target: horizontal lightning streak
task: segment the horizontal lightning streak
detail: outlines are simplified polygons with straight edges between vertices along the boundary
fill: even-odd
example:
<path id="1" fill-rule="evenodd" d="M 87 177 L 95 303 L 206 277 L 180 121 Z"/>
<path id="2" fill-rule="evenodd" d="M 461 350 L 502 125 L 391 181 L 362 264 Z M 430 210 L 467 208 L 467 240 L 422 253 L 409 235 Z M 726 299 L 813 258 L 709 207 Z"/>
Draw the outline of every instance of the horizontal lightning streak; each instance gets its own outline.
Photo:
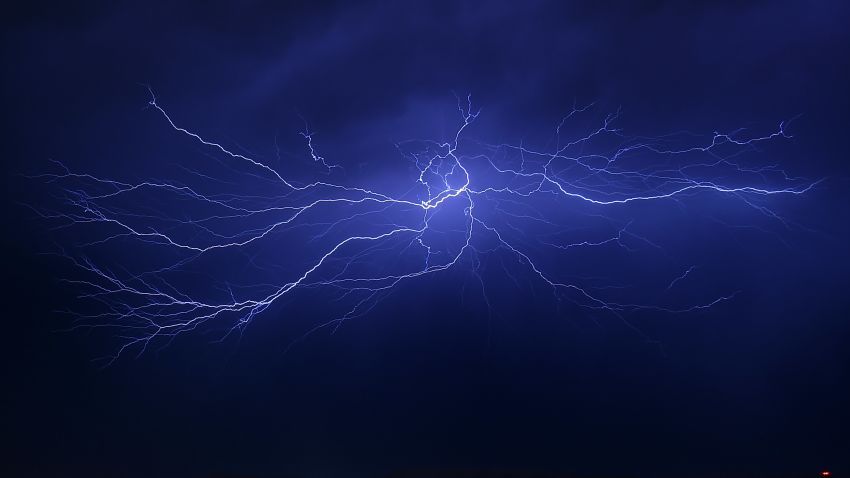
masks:
<path id="1" fill-rule="evenodd" d="M 682 138 L 674 136 L 651 138 L 628 137 L 612 126 L 619 114 L 608 115 L 599 128 L 572 140 L 560 140 L 567 120 L 591 107 L 576 107 L 557 124 L 554 150 L 549 152 L 520 145 L 466 142 L 464 134 L 481 112 L 473 111 L 470 96 L 457 102 L 462 122 L 448 141 L 411 141 L 396 145 L 417 170 L 408 195 L 397 196 L 328 181 L 316 181 L 298 185 L 270 166 L 177 125 L 151 92 L 150 104 L 174 130 L 238 163 L 272 177 L 280 192 L 269 196 L 249 191 L 231 193 L 203 191 L 206 179 L 223 179 L 195 173 L 197 184 L 149 180 L 132 183 L 76 172 L 56 161 L 60 171 L 30 177 L 62 185 L 64 204 L 54 210 L 36 209 L 37 214 L 66 226 L 90 224 L 117 231 L 75 246 L 76 253 L 61 253 L 92 278 L 67 282 L 89 291 L 80 297 L 100 302 L 105 312 L 79 316 L 73 328 L 116 328 L 124 342 L 108 360 L 109 364 L 134 346 L 142 354 L 155 339 L 169 341 L 214 319 L 230 321 L 224 336 L 241 331 L 280 298 L 298 289 L 324 289 L 337 292 L 336 301 L 351 301 L 344 312 L 309 329 L 303 337 L 325 328 L 337 329 L 343 322 L 367 313 L 401 283 L 470 263 L 488 308 L 492 306 L 480 271 L 482 255 L 504 251 L 560 298 L 565 295 L 582 307 L 616 314 L 642 309 L 678 313 L 703 309 L 734 298 L 738 291 L 705 303 L 678 308 L 659 305 L 619 303 L 580 285 L 557 278 L 562 272 L 547 262 L 547 255 L 615 244 L 633 252 L 623 241 L 629 235 L 655 247 L 660 247 L 626 230 L 633 221 L 618 226 L 612 236 L 565 241 L 558 236 L 542 241 L 529 233 L 529 224 L 556 229 L 565 210 L 539 211 L 528 198 L 554 196 L 560 205 L 578 202 L 594 207 L 624 206 L 636 202 L 679 200 L 702 190 L 741 199 L 745 205 L 772 219 L 784 220 L 769 208 L 755 203 L 752 198 L 804 194 L 821 182 L 793 178 L 777 167 L 749 168 L 715 152 L 720 146 L 742 148 L 788 136 L 785 123 L 767 135 L 742 138 L 739 133 L 714 133 L 706 143 L 675 148 L 664 146 Z M 238 286 L 226 280 L 221 287 L 227 294 L 219 300 L 202 299 L 171 277 L 211 253 L 245 254 L 274 235 L 326 227 L 307 242 L 323 249 L 318 254 L 312 249 L 284 251 L 295 260 L 278 274 L 291 279 Z M 173 249 L 179 258 L 168 265 L 122 274 L 97 266 L 84 251 L 121 239 Z M 198 217 L 178 216 L 176 210 L 158 210 L 152 205 L 132 210 L 118 201 L 145 193 L 165 201 L 170 195 L 204 210 Z M 317 151 L 307 122 L 301 135 L 311 159 L 329 171 L 341 167 L 330 163 Z M 668 162 L 629 168 L 628 163 L 643 154 L 682 159 L 678 168 Z M 615 139 L 622 144 L 611 153 L 585 153 L 600 138 Z M 782 177 L 780 187 L 741 183 L 752 176 L 765 184 L 772 173 Z M 696 267 L 692 266 L 666 286 L 669 292 Z M 273 266 L 249 260 L 257 272 L 268 272 Z M 719 180 L 732 174 L 738 185 Z M 711 171 L 723 168 L 724 175 L 711 176 Z M 535 248 L 548 248 L 548 254 L 534 253 Z M 363 226 L 369 233 L 349 232 Z M 689 159 L 706 154 L 712 159 Z"/>

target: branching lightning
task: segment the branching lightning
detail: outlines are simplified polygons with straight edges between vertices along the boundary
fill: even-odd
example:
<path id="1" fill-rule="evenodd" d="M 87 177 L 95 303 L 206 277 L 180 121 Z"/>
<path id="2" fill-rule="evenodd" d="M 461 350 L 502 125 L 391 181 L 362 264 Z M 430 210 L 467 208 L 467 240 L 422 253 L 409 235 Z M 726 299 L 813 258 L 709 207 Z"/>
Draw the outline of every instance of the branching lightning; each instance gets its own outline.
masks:
<path id="1" fill-rule="evenodd" d="M 402 195 L 378 188 L 377 183 L 355 186 L 331 179 L 346 172 L 320 154 L 307 122 L 301 134 L 308 158 L 321 167 L 324 179 L 300 183 L 272 165 L 197 134 L 172 117 L 151 92 L 150 107 L 173 130 L 217 158 L 238 179 L 189 169 L 193 183 L 150 179 L 133 183 L 77 172 L 56 161 L 56 171 L 34 177 L 60 185 L 62 206 L 36 212 L 64 227 L 88 228 L 97 237 L 68 245 L 61 253 L 85 274 L 70 282 L 103 308 L 99 313 L 77 314 L 74 328 L 114 328 L 122 341 L 108 363 L 127 353 L 141 354 L 155 343 L 169 344 L 175 337 L 206 327 L 221 329 L 220 339 L 243 331 L 257 317 L 300 291 L 310 291 L 330 306 L 317 308 L 315 324 L 304 336 L 323 329 L 335 330 L 347 321 L 364 316 L 402 283 L 419 281 L 452 268 L 469 270 L 479 283 L 485 305 L 492 308 L 485 279 L 479 272 L 483 256 L 496 256 L 513 282 L 525 270 L 525 279 L 547 288 L 557 299 L 621 317 L 630 311 L 649 309 L 676 313 L 707 308 L 736 296 L 734 289 L 703 303 L 681 307 L 620 301 L 604 287 L 587 285 L 564 270 L 559 258 L 593 248 L 616 247 L 633 252 L 636 244 L 659 249 L 651 240 L 634 232 L 632 220 L 616 224 L 605 211 L 643 202 L 685 202 L 699 194 L 726 196 L 774 220 L 785 221 L 768 203 L 771 196 L 804 194 L 818 183 L 786 174 L 778 166 L 747 167 L 735 160 L 761 143 L 789 137 L 784 122 L 768 134 L 751 136 L 744 130 L 702 136 L 684 133 L 651 138 L 628 136 L 614 126 L 620 113 L 611 114 L 587 134 L 565 138 L 566 124 L 590 106 L 576 107 L 557 124 L 552 145 L 538 149 L 521 144 L 487 144 L 466 137 L 482 111 L 474 109 L 470 97 L 458 99 L 458 125 L 446 141 L 410 140 L 395 144 L 402 157 L 412 165 L 409 186 Z M 570 229 L 562 221 L 581 206 L 600 221 L 596 229 Z M 682 273 L 659 287 L 663 291 L 677 290 L 699 266 L 684 265 Z M 222 263 L 220 274 L 197 274 L 203 261 Z M 135 249 L 158 258 L 140 265 L 132 257 Z M 122 254 L 93 252 L 121 244 Z"/>

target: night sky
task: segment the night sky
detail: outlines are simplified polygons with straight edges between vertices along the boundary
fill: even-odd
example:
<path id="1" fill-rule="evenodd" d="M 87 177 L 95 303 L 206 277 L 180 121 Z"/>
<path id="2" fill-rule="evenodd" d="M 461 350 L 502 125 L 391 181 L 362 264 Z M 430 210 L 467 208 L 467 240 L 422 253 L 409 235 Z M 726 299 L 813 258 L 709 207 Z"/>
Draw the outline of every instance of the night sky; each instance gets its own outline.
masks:
<path id="1" fill-rule="evenodd" d="M 834 1 L 577 2 L 302 2 L 288 7 L 278 2 L 37 2 L 3 9 L 4 296 L 3 476 L 108 477 L 671 476 L 816 476 L 828 468 L 835 477 L 850 476 L 850 156 L 850 4 Z M 469 134 L 493 142 L 545 141 L 572 105 L 596 102 L 593 114 L 575 126 L 583 131 L 619 108 L 621 127 L 639 136 L 688 130 L 705 133 L 776 124 L 792 118 L 789 138 L 754 151 L 758 162 L 780 165 L 792 175 L 825 180 L 805 195 L 778 199 L 771 205 L 795 225 L 789 227 L 705 195 L 687 208 L 631 209 L 636 229 L 664 246 L 664 270 L 648 259 L 621 259 L 639 296 L 690 263 L 703 266 L 688 285 L 685 301 L 728 290 L 741 291 L 734 299 L 687 315 L 642 311 L 625 323 L 578 307 L 554 308 L 541 287 L 533 294 L 515 292 L 489 272 L 498 313 L 487 314 L 463 270 L 405 284 L 366 316 L 287 348 L 309 326 L 319 303 L 302 300 L 266 311 L 237 339 L 216 343 L 216 330 L 203 330 L 137 356 L 132 352 L 104 368 L 96 359 L 117 345 L 113 335 L 67 330 L 71 319 L 54 311 L 79 307 L 68 264 L 51 255 L 69 239 L 26 206 L 45 207 L 56 199 L 50 185 L 24 177 L 51 169 L 51 158 L 83 171 L 131 180 L 166 176 L 173 163 L 199 165 L 209 158 L 202 148 L 176 136 L 150 107 L 147 84 L 179 123 L 255 156 L 295 164 L 305 160 L 302 117 L 308 120 L 325 157 L 339 159 L 353 180 L 376 178 L 401 164 L 393 144 L 404 138 L 439 137 L 458 125 L 454 94 L 470 94 L 482 117 Z M 621 258 L 610 255 L 601 274 L 618 270 Z"/>

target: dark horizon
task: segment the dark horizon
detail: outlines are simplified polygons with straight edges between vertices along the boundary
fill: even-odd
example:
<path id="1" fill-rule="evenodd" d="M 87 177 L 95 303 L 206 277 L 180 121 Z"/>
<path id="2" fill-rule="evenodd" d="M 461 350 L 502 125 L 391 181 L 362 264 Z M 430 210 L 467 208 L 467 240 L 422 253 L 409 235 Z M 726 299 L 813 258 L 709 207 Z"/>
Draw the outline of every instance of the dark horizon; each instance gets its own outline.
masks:
<path id="1" fill-rule="evenodd" d="M 5 322 L 6 334 L 3 476 L 110 477 L 629 477 L 785 477 L 850 476 L 850 273 L 850 167 L 847 138 L 850 124 L 850 5 L 839 1 L 641 2 L 317 2 L 289 5 L 261 2 L 89 2 L 85 6 L 46 1 L 7 7 L 3 22 Z M 175 123 L 307 183 L 317 179 L 379 189 L 421 202 L 414 149 L 430 139 L 450 142 L 461 121 L 455 94 L 482 112 L 464 132 L 463 154 L 486 152 L 504 163 L 529 160 L 492 145 L 520 145 L 547 151 L 561 144 L 555 127 L 576 106 L 594 105 L 563 124 L 565 138 L 587 134 L 617 111 L 616 130 L 574 152 L 610 152 L 641 137 L 655 148 L 623 156 L 663 172 L 622 183 L 576 179 L 575 190 L 605 198 L 643 188 L 665 192 L 653 179 L 683 172 L 661 149 L 689 147 L 727 133 L 769 139 L 681 158 L 701 165 L 719 185 L 804 189 L 806 194 L 688 193 L 664 203 L 641 201 L 611 208 L 544 197 L 481 200 L 475 212 L 512 238 L 531 237 L 522 249 L 562 281 L 577 281 L 624 310 L 593 309 L 594 303 L 548 285 L 486 233 L 457 267 L 401 284 L 355 320 L 299 338 L 343 309 L 358 293 L 307 287 L 260 311 L 240 333 L 224 334 L 233 323 L 211 323 L 145 349 L 131 348 L 108 366 L 98 359 L 116 353 L 132 330 L 75 330 L 66 311 L 93 315 L 103 310 L 81 299 L 83 274 L 55 252 L 89 258 L 118 275 L 180 259 L 180 252 L 115 240 L 97 252 L 77 247 L 116 232 L 59 226 L 34 211 L 71 211 L 89 184 L 31 177 L 69 169 L 129 183 L 151 180 L 187 183 L 214 174 L 223 194 L 240 187 L 242 206 L 280 194 L 262 171 L 224 161 L 222 154 L 173 129 L 151 104 L 149 86 Z M 286 274 L 327 249 L 325 239 L 404 223 L 409 212 L 365 212 L 324 231 L 321 216 L 238 255 L 193 262 L 179 278 L 161 284 L 210 300 L 246 295 L 291 281 Z M 470 213 L 447 200 L 447 218 L 419 242 L 386 243 L 386 255 L 346 256 L 316 280 L 331 281 L 348 269 L 381 276 L 418 263 L 404 255 L 419 247 L 434 264 L 456 251 Z M 110 209 L 189 241 L 216 240 L 212 227 L 180 229 L 207 212 L 183 197 L 172 203 L 148 191 Z M 604 245 L 563 256 L 544 248 L 557 240 Z M 746 167 L 710 170 L 705 160 L 732 157 Z M 141 221 L 164 211 L 185 219 L 184 225 Z M 252 231 L 265 216 L 256 214 L 239 226 Z M 305 121 L 317 151 L 306 149 Z M 505 172 L 486 177 L 499 186 Z"/>

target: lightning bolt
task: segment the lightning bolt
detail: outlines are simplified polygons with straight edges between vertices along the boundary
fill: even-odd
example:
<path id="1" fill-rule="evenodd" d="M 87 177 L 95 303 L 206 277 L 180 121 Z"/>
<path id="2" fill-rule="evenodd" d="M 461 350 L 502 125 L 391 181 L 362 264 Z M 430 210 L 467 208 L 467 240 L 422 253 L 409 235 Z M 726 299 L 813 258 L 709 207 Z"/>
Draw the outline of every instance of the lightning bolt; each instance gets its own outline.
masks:
<path id="1" fill-rule="evenodd" d="M 241 332 L 258 316 L 300 291 L 321 294 L 332 314 L 321 319 L 293 344 L 322 329 L 336 330 L 345 322 L 366 315 L 403 282 L 419 281 L 452 268 L 467 267 L 479 283 L 488 312 L 493 307 L 481 270 L 483 258 L 497 254 L 505 275 L 519 285 L 518 270 L 560 299 L 626 320 L 625 314 L 636 309 L 681 313 L 707 308 L 733 298 L 739 291 L 730 291 L 705 303 L 676 308 L 662 304 L 638 304 L 612 298 L 605 287 L 591 286 L 566 274 L 559 258 L 577 251 L 613 246 L 634 253 L 636 244 L 661 249 L 655 242 L 632 231 L 634 219 L 619 224 L 605 212 L 634 203 L 669 202 L 681 204 L 699 194 L 727 196 L 771 219 L 789 223 L 770 207 L 770 196 L 804 194 L 820 182 L 791 176 L 776 166 L 748 167 L 738 158 L 765 142 L 789 138 L 785 121 L 769 134 L 748 136 L 745 130 L 701 135 L 682 133 L 656 137 L 628 136 L 615 126 L 620 112 L 606 116 L 598 127 L 579 137 L 565 138 L 566 123 L 592 106 L 575 106 L 556 126 L 552 144 L 542 149 L 522 144 L 491 144 L 466 138 L 481 110 L 474 110 L 470 96 L 457 99 L 458 125 L 447 141 L 407 140 L 394 145 L 412 168 L 404 193 L 398 194 L 369 185 L 349 185 L 332 177 L 345 172 L 319 153 L 306 119 L 301 133 L 309 158 L 322 168 L 327 179 L 299 182 L 259 159 L 232 150 L 179 125 L 152 94 L 148 104 L 176 134 L 183 135 L 208 151 L 227 172 L 208 173 L 184 168 L 192 182 L 149 179 L 133 182 L 77 172 L 57 161 L 53 172 L 30 176 L 58 186 L 61 200 L 56 207 L 33 209 L 59 228 L 82 228 L 94 238 L 67 244 L 59 254 L 83 272 L 79 278 L 65 280 L 101 308 L 97 313 L 75 314 L 73 329 L 113 328 L 122 343 L 105 360 L 108 364 L 127 353 L 142 354 L 155 343 L 167 344 L 182 334 L 213 325 L 221 330 L 220 340 Z M 587 217 L 601 222 L 594 228 L 572 230 L 562 221 L 583 207 Z M 696 268 L 692 266 L 669 282 L 668 292 Z M 273 248 L 280 239 L 302 247 Z M 133 254 L 154 259 L 139 265 Z"/>

